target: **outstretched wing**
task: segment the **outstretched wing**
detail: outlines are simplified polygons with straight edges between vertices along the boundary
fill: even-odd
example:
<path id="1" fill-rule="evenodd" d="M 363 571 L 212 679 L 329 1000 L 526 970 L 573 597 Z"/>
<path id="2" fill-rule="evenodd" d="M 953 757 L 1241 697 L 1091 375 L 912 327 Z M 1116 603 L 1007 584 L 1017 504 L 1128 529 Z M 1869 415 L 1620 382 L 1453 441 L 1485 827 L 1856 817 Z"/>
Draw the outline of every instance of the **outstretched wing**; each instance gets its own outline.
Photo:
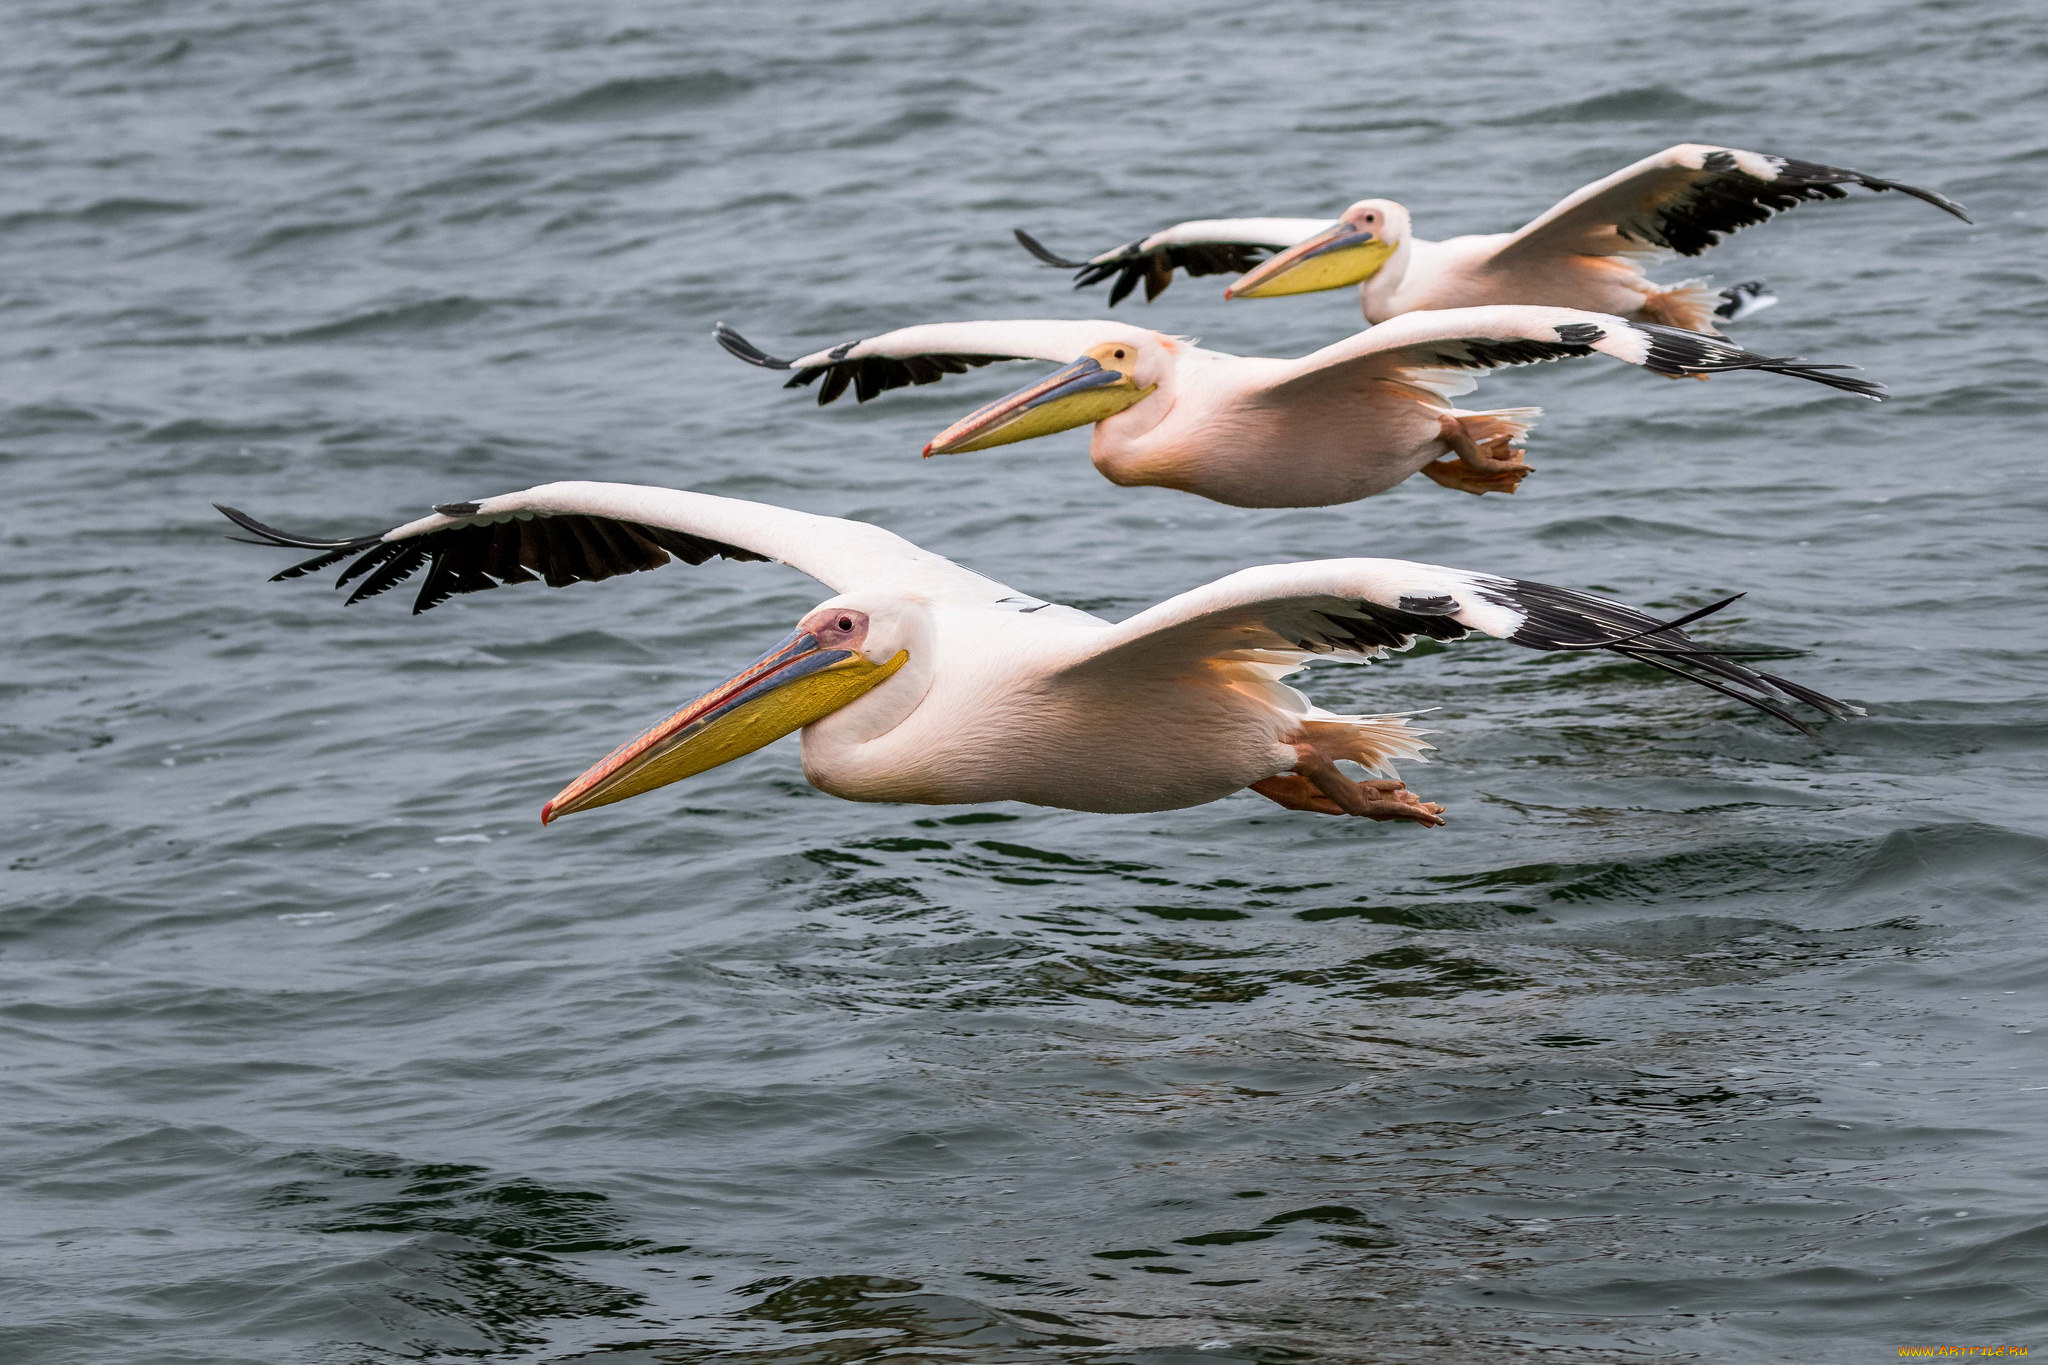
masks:
<path id="1" fill-rule="evenodd" d="M 784 387 L 805 387 L 824 376 L 818 396 L 819 405 L 830 404 L 852 386 L 860 403 L 892 388 L 933 383 L 945 377 L 1002 360 L 1046 360 L 1067 364 L 1098 343 L 1148 336 L 1144 331 L 1108 321 L 1015 320 L 922 324 L 842 344 L 788 361 L 769 355 L 721 321 L 713 334 L 724 350 L 747 363 L 766 369 L 796 371 Z"/>
<path id="2" fill-rule="evenodd" d="M 1845 186 L 1859 186 L 1875 191 L 1899 191 L 1969 222 L 1962 206 L 1937 193 L 1853 170 L 1731 148 L 1684 143 L 1652 156 L 1577 191 L 1513 235 L 1495 254 L 1501 262 L 1559 255 L 1648 255 L 1668 252 L 1697 256 L 1727 235 L 1807 201 L 1848 197 Z"/>
<path id="3" fill-rule="evenodd" d="M 1739 662 L 1737 651 L 1707 649 L 1687 635 L 1682 627 L 1738 600 L 1734 596 L 1665 622 L 1620 603 L 1551 585 L 1399 560 L 1341 559 L 1249 568 L 1179 596 L 1084 639 L 1085 654 L 1068 665 L 1069 670 L 1193 669 L 1211 661 L 1297 664 L 1317 655 L 1340 654 L 1369 658 L 1408 648 L 1419 636 L 1447 642 L 1476 632 L 1542 651 L 1606 650 L 1666 671 L 1745 703 L 1804 731 L 1808 728 L 1785 709 L 1787 702 L 1799 701 L 1835 719 L 1864 714 L 1857 708 Z"/>
<path id="4" fill-rule="evenodd" d="M 227 506 L 218 509 L 260 543 L 318 552 L 273 576 L 273 581 L 301 576 L 348 561 L 335 587 L 356 583 L 347 604 L 387 591 L 420 570 L 427 571 L 412 608 L 416 615 L 458 594 L 540 579 L 553 588 L 661 567 L 674 558 L 696 566 L 716 556 L 741 561 L 777 561 L 804 572 L 838 593 L 872 585 L 916 592 L 936 601 L 989 602 L 1015 595 L 1009 589 L 876 526 L 741 500 L 650 486 L 578 481 L 554 483 L 479 501 L 440 504 L 433 514 L 386 532 L 336 540 L 312 539 L 277 530 Z"/>
<path id="5" fill-rule="evenodd" d="M 1074 288 L 1083 289 L 1115 277 L 1108 301 L 1113 308 L 1143 282 L 1148 303 L 1168 287 L 1176 269 L 1193 276 L 1245 273 L 1277 250 L 1293 246 L 1329 226 L 1330 219 L 1255 218 L 1187 221 L 1084 260 L 1070 260 L 1055 254 L 1023 229 L 1012 229 L 1019 243 L 1037 259 L 1051 266 L 1075 271 Z"/>
<path id="6" fill-rule="evenodd" d="M 1723 338 L 1581 310 L 1519 304 L 1404 313 L 1296 361 L 1275 392 L 1307 391 L 1317 386 L 1385 379 L 1431 388 L 1448 397 L 1470 389 L 1475 372 L 1599 353 L 1670 377 L 1696 376 L 1736 370 L 1756 370 L 1796 377 L 1877 400 L 1885 395 L 1882 386 L 1839 373 L 1846 366 L 1809 364 L 1795 358 L 1773 358 L 1746 351 Z"/>

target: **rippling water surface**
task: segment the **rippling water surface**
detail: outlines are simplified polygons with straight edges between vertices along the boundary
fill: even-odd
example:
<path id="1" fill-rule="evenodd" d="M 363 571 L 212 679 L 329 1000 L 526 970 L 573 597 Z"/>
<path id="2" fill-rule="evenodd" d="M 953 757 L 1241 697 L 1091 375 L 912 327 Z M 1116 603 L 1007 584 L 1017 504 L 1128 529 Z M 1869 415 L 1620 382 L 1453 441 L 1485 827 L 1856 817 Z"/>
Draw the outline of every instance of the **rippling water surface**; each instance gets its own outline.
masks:
<path id="1" fill-rule="evenodd" d="M 2048 1344 L 2048 978 L 2041 428 L 2048 16 L 2025 4 L 897 6 L 22 0 L 0 54 L 0 602 L 0 829 L 0 1355 L 19 1362 L 749 1361 L 1876 1360 L 1907 1344 Z M 874 519 L 1029 591 L 1118 615 L 1249 562 L 1386 553 L 1599 588 L 1666 608 L 1749 589 L 1716 635 L 1809 651 L 1785 669 L 1874 713 L 1813 740 L 1627 665 L 1471 643 L 1309 677 L 1338 709 L 1435 708 L 1439 762 L 1410 776 L 1455 817 L 1438 832 L 1287 814 L 1253 796 L 1156 817 L 848 805 L 805 786 L 791 741 L 691 783 L 542 832 L 535 814 L 566 777 L 772 640 L 822 593 L 789 570 L 723 563 L 562 591 L 508 589 L 409 618 L 400 594 L 347 610 L 318 582 L 265 585 L 280 558 L 223 541 L 215 498 L 310 531 L 354 532 L 562 475 L 667 483 Z M 1708 258 L 1721 282 L 1765 277 L 1785 301 L 1741 330 L 1760 350 L 1861 363 L 1897 392 L 1882 408 L 1761 376 L 1672 385 L 1614 365 L 1548 366 L 1488 379 L 1483 406 L 1547 405 L 1522 494 L 1476 500 L 1418 481 L 1348 508 L 1252 513 L 1098 479 L 1081 435 L 922 463 L 922 440 L 1017 380 L 1000 369 L 823 413 L 712 347 L 719 317 L 783 352 L 926 319 L 1099 313 L 1008 240 L 1014 224 L 1081 251 L 1190 215 L 1332 212 L 1368 192 L 1403 199 L 1428 235 L 1512 227 L 1579 183 L 1693 137 L 1829 160 L 1942 188 L 1974 209 L 1974 229 L 1893 195 L 1804 208 Z M 1227 306 L 1207 280 L 1118 314 L 1253 354 L 1299 354 L 1358 325 L 1348 295 Z"/>

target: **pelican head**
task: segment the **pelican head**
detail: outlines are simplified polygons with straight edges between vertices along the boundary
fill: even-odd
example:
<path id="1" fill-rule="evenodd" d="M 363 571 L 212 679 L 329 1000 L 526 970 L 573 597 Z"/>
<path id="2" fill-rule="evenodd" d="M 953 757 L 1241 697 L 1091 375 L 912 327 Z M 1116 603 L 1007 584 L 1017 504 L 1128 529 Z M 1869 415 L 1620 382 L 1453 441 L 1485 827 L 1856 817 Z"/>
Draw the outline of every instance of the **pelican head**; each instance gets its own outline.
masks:
<path id="1" fill-rule="evenodd" d="M 1404 208 L 1388 200 L 1371 199 L 1358 202 L 1327 228 L 1253 268 L 1225 290 L 1225 298 L 1264 298 L 1334 289 L 1360 283 L 1379 272 L 1407 235 L 1408 217 Z"/>
<path id="2" fill-rule="evenodd" d="M 1043 379 L 972 412 L 942 431 L 923 450 L 925 456 L 970 452 L 1021 441 L 1104 420 L 1141 401 L 1157 388 L 1156 369 L 1171 362 L 1162 347 L 1134 338 L 1095 345 L 1071 363 Z"/>
<path id="3" fill-rule="evenodd" d="M 837 712 L 887 681 L 910 659 L 909 645 L 916 634 L 913 603 L 853 594 L 836 598 L 807 614 L 791 633 L 753 663 L 616 750 L 561 791 L 542 809 L 543 824 L 565 814 L 617 802 L 718 767 Z"/>

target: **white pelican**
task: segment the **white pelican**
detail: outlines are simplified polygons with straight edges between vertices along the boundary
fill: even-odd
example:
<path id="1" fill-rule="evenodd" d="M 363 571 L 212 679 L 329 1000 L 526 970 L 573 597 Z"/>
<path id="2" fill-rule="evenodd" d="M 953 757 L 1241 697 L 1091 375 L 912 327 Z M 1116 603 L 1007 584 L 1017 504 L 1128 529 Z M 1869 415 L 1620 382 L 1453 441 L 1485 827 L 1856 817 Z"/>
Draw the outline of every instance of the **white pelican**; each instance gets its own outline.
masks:
<path id="1" fill-rule="evenodd" d="M 382 592 L 425 567 L 415 613 L 456 595 L 540 577 L 553 586 L 657 567 L 673 558 L 777 560 L 817 579 L 834 592 L 761 657 L 622 746 L 565 787 L 543 810 L 543 820 L 625 799 L 723 764 L 801 728 L 803 770 L 814 787 L 850 800 L 940 804 L 1009 800 L 1103 813 L 1154 811 L 1204 804 L 1248 787 L 1290 809 L 1440 825 L 1443 810 L 1408 793 L 1393 764 L 1429 748 L 1403 715 L 1347 716 L 1324 712 L 1278 680 L 1320 654 L 1372 657 L 1423 636 L 1448 641 L 1475 631 L 1539 650 L 1609 650 L 1685 677 L 1798 726 L 1781 703 L 1794 699 L 1835 718 L 1860 711 L 1695 643 L 1680 628 L 1733 598 L 1664 623 L 1606 599 L 1516 579 L 1388 559 L 1339 559 L 1248 568 L 1116 623 L 1019 593 L 872 525 L 682 490 L 593 482 L 561 482 L 473 502 L 452 503 L 388 532 L 332 541 L 293 536 L 223 506 L 220 510 L 262 543 L 318 552 L 275 576 L 288 579 L 349 560 L 336 586 L 360 580 L 348 602 Z M 1383 776 L 1358 781 L 1335 766 L 1346 760 Z"/>
<path id="2" fill-rule="evenodd" d="M 1911 195 L 1968 222 L 1964 208 L 1941 194 L 1852 170 L 1726 147 L 1682 143 L 1579 190 L 1516 232 L 1460 236 L 1439 242 L 1413 237 L 1409 209 L 1388 199 L 1362 199 L 1337 219 L 1258 218 L 1188 221 L 1080 262 L 1062 258 L 1019 229 L 1018 241 L 1043 262 L 1076 271 L 1077 289 L 1114 277 L 1112 306 L 1143 280 L 1148 301 L 1168 286 L 1176 268 L 1193 275 L 1246 272 L 1225 291 L 1225 298 L 1263 298 L 1359 285 L 1363 315 L 1374 324 L 1410 311 L 1502 304 L 1540 304 L 1613 313 L 1638 321 L 1713 332 L 1713 323 L 1767 306 L 1757 282 L 1717 292 L 1698 279 L 1664 287 L 1647 280 L 1641 262 L 1668 253 L 1696 257 L 1726 235 L 1808 200 L 1845 198 L 1845 184 Z"/>
<path id="3" fill-rule="evenodd" d="M 1876 399 L 1882 387 L 1836 373 L 1841 368 L 1757 355 L 1698 333 L 1572 309 L 1495 306 L 1414 313 L 1379 325 L 1297 360 L 1243 357 L 1202 349 L 1190 341 L 1114 321 L 987 321 L 917 325 L 788 360 L 770 357 L 721 322 L 715 335 L 724 349 L 755 366 L 795 371 L 788 388 L 823 379 L 818 402 L 830 403 L 851 385 L 862 402 L 883 390 L 930 382 L 995 360 L 1024 358 L 1060 362 L 1057 372 L 955 422 L 924 447 L 926 456 L 979 450 L 1092 423 L 1091 461 L 1114 484 L 1167 486 L 1243 507 L 1331 505 L 1380 493 L 1418 472 L 1466 493 L 1512 492 L 1530 471 L 1518 444 L 1541 409 L 1523 408 L 1478 412 L 1454 408 L 1449 399 L 1472 388 L 1473 371 L 1599 353 L 1671 377 L 1750 369 L 1790 375 Z"/>

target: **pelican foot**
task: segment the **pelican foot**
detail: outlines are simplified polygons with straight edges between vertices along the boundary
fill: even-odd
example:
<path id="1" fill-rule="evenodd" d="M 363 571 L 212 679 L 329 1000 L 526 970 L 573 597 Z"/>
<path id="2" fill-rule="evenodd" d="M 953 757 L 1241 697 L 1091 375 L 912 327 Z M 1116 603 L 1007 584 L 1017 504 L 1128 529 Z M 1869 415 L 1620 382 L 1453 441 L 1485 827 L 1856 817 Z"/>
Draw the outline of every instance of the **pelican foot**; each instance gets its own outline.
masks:
<path id="1" fill-rule="evenodd" d="M 1516 432 L 1498 432 L 1494 422 L 1487 420 L 1480 429 L 1491 433 L 1483 439 L 1477 439 L 1460 416 L 1444 412 L 1439 419 L 1439 436 L 1460 461 L 1476 470 L 1495 472 L 1525 467 L 1523 451 L 1515 447 Z M 1478 414 L 1475 420 L 1491 418 L 1492 414 Z"/>
<path id="2" fill-rule="evenodd" d="M 1389 784 L 1394 789 L 1376 798 L 1367 800 L 1361 807 L 1351 812 L 1364 818 L 1382 821 L 1410 821 L 1430 828 L 1446 824 L 1443 805 L 1424 801 L 1399 783 Z M 1376 785 L 1361 783 L 1361 788 Z"/>
<path id="3" fill-rule="evenodd" d="M 1455 456 L 1438 460 L 1424 466 L 1420 472 L 1440 485 L 1475 495 L 1490 493 L 1514 494 L 1522 480 L 1534 471 L 1532 466 L 1522 463 L 1491 471 L 1474 468 Z"/>
<path id="4" fill-rule="evenodd" d="M 1423 801 L 1397 780 L 1384 779 L 1352 780 L 1310 746 L 1303 744 L 1295 746 L 1302 756 L 1296 773 L 1279 775 L 1251 784 L 1251 789 L 1288 809 L 1335 815 L 1350 815 L 1381 821 L 1408 821 L 1431 827 L 1445 824 L 1442 805 Z"/>
<path id="5" fill-rule="evenodd" d="M 1423 471 L 1435 482 L 1477 495 L 1492 491 L 1512 493 L 1531 470 L 1521 449 L 1514 446 L 1516 431 L 1502 432 L 1488 414 L 1479 415 L 1486 420 L 1479 430 L 1492 433 L 1478 440 L 1463 418 L 1444 412 L 1439 419 L 1439 435 L 1452 454 L 1425 467 Z"/>

